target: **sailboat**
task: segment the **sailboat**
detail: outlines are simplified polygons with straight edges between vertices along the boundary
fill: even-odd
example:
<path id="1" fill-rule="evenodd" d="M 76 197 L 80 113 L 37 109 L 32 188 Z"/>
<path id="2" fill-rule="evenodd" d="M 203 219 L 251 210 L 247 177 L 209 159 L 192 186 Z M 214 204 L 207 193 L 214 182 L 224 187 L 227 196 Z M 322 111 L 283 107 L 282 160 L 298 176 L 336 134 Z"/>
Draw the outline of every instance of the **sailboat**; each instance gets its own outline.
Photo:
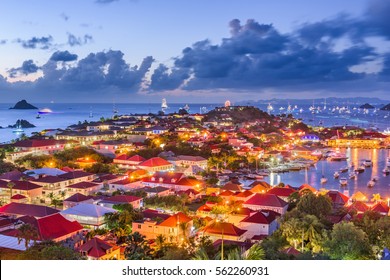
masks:
<path id="1" fill-rule="evenodd" d="M 269 115 L 273 110 L 274 109 L 272 105 L 269 103 L 267 107 L 267 111 Z"/>
<path id="2" fill-rule="evenodd" d="M 188 104 L 184 104 L 186 105 L 182 108 L 184 109 L 188 112 L 190 109 L 189 105 Z"/>
<path id="3" fill-rule="evenodd" d="M 113 113 L 116 114 L 119 112 L 115 104 L 115 100 L 113 103 Z"/>
<path id="4" fill-rule="evenodd" d="M 168 108 L 167 102 L 165 98 L 162 99 L 161 109 L 163 110 Z"/>
<path id="5" fill-rule="evenodd" d="M 25 131 L 22 129 L 20 120 L 17 121 L 17 125 L 16 127 L 13 131 L 13 133 L 18 133 L 16 134 L 21 133 Z"/>
<path id="6" fill-rule="evenodd" d="M 89 114 L 89 118 L 93 118 L 92 108 L 92 106 Z"/>
<path id="7" fill-rule="evenodd" d="M 322 176 L 320 180 L 321 185 L 322 184 L 325 184 L 328 180 L 324 175 L 324 164 L 322 160 Z"/>

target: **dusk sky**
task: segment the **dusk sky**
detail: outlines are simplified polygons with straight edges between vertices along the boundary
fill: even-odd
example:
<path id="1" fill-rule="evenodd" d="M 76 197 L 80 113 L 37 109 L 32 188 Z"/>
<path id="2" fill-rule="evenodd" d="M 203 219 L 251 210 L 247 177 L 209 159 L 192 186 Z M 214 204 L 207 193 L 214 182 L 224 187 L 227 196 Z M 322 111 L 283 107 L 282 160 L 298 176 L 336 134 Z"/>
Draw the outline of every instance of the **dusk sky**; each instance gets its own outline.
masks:
<path id="1" fill-rule="evenodd" d="M 180 102 L 221 102 L 228 98 L 233 101 L 275 98 L 315 98 L 331 96 L 344 97 L 367 96 L 390 100 L 390 0 L 355 0 L 351 1 L 329 0 L 310 1 L 306 0 L 246 0 L 242 1 L 222 0 L 85 0 L 81 1 L 71 0 L 10 0 L 0 2 L 0 102 L 12 103 L 24 98 L 32 102 L 113 102 L 160 102 L 163 96 L 171 103 Z"/>

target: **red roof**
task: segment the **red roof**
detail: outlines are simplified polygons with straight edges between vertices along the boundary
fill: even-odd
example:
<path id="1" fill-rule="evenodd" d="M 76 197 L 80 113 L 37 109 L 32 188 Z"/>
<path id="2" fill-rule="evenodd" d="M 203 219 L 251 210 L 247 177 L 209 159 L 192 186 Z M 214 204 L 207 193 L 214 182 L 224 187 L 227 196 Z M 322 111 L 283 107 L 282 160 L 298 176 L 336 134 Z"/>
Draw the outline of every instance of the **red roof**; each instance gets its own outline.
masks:
<path id="1" fill-rule="evenodd" d="M 128 195 L 117 195 L 115 196 L 109 197 L 104 199 L 104 201 L 112 202 L 116 202 L 129 203 L 143 199 L 140 197 Z"/>
<path id="2" fill-rule="evenodd" d="M 349 198 L 343 194 L 337 191 L 329 191 L 327 194 L 331 199 L 333 203 L 338 204 L 343 204 L 343 205 L 348 202 Z"/>
<path id="3" fill-rule="evenodd" d="M 12 196 L 11 199 L 13 200 L 26 199 L 27 197 L 23 195 L 19 194 L 16 194 Z"/>
<path id="4" fill-rule="evenodd" d="M 201 206 L 196 210 L 199 211 L 204 212 L 208 212 L 212 210 L 212 206 L 210 206 L 206 204 Z"/>
<path id="5" fill-rule="evenodd" d="M 225 190 L 227 191 L 223 191 L 223 192 L 218 195 L 220 196 L 233 196 L 235 193 L 229 190 Z"/>
<path id="6" fill-rule="evenodd" d="M 352 203 L 348 208 L 350 210 L 356 210 L 358 212 L 365 212 L 369 210 L 369 208 L 364 202 L 360 201 L 356 201 Z"/>
<path id="7" fill-rule="evenodd" d="M 30 204 L 12 202 L 12 203 L 4 205 L 5 206 L 0 207 L 0 213 L 12 215 L 28 215 L 41 218 L 50 215 L 54 214 L 59 212 L 59 211 L 53 208 L 45 206 Z"/>
<path id="8" fill-rule="evenodd" d="M 25 140 L 19 141 L 13 144 L 16 147 L 22 147 L 26 148 L 39 147 L 49 146 L 62 145 L 66 143 L 67 142 L 63 140 L 47 139 L 27 139 L 29 140 Z"/>
<path id="9" fill-rule="evenodd" d="M 176 227 L 177 226 L 181 223 L 187 223 L 193 219 L 190 218 L 186 215 L 180 212 L 178 212 L 178 213 L 172 216 L 160 223 L 160 226 L 172 227 Z"/>
<path id="10" fill-rule="evenodd" d="M 76 233 L 84 228 L 76 221 L 71 222 L 65 218 L 60 214 L 57 213 L 37 220 L 39 233 L 40 233 L 41 240 L 50 240 L 62 237 L 69 234 Z"/>
<path id="11" fill-rule="evenodd" d="M 204 228 L 204 232 L 210 234 L 217 234 L 222 236 L 222 234 L 232 236 L 240 236 L 244 234 L 247 230 L 244 230 L 237 227 L 230 223 L 224 222 L 216 222 Z"/>
<path id="12" fill-rule="evenodd" d="M 129 158 L 126 159 L 129 161 L 142 162 L 146 160 L 146 159 L 141 156 L 137 155 L 135 155 Z"/>
<path id="13" fill-rule="evenodd" d="M 81 182 L 77 183 L 67 186 L 67 188 L 82 189 L 86 189 L 94 187 L 99 185 L 100 184 L 89 182 Z"/>
<path id="14" fill-rule="evenodd" d="M 93 173 L 83 172 L 85 171 L 75 170 L 77 171 L 68 172 L 57 176 L 60 178 L 69 179 L 73 179 L 85 177 L 94 175 Z"/>
<path id="15" fill-rule="evenodd" d="M 275 187 L 267 191 L 268 194 L 274 194 L 280 197 L 287 197 L 291 195 L 291 194 L 295 192 L 295 190 L 289 188 L 281 187 Z"/>
<path id="16" fill-rule="evenodd" d="M 199 180 L 190 178 L 181 178 L 176 184 L 176 185 L 187 186 L 195 187 L 203 185 L 203 182 Z"/>
<path id="17" fill-rule="evenodd" d="M 240 197 L 245 198 L 250 196 L 253 195 L 253 192 L 249 191 L 250 190 L 245 190 L 245 191 L 237 193 L 235 196 L 236 197 Z"/>
<path id="18" fill-rule="evenodd" d="M 75 202 L 81 202 L 86 200 L 91 199 L 91 196 L 86 196 L 80 193 L 75 193 L 75 194 L 71 196 L 64 200 L 64 201 Z"/>
<path id="19" fill-rule="evenodd" d="M 99 258 L 107 254 L 107 250 L 111 249 L 113 246 L 106 242 L 96 237 L 95 237 L 90 240 L 81 246 L 79 249 L 80 252 L 86 252 L 88 256 L 96 258 Z"/>
<path id="20" fill-rule="evenodd" d="M 13 189 L 16 190 L 21 190 L 26 191 L 40 188 L 44 188 L 42 186 L 32 183 L 28 181 L 20 181 L 12 180 L 8 182 L 3 180 L 0 180 L 0 188 L 9 188 L 8 185 L 9 182 L 11 182 L 14 184 Z"/>
<path id="21" fill-rule="evenodd" d="M 388 207 L 387 203 L 383 202 L 379 202 L 373 206 L 371 210 L 375 212 L 384 213 L 389 213 L 389 205 Z"/>
<path id="22" fill-rule="evenodd" d="M 245 200 L 244 204 L 249 205 L 259 205 L 264 206 L 281 207 L 285 207 L 287 204 L 288 203 L 281 199 L 277 196 L 273 194 L 267 194 L 269 193 L 263 194 L 259 194 L 257 193 L 246 201 Z"/>
<path id="23" fill-rule="evenodd" d="M 259 211 L 254 214 L 243 219 L 241 222 L 249 223 L 262 224 L 269 224 L 273 222 L 276 218 L 278 216 L 276 212 L 272 211 Z"/>
<path id="24" fill-rule="evenodd" d="M 184 174 L 183 173 L 171 172 L 156 172 L 152 175 L 154 176 L 147 177 L 143 179 L 143 182 L 157 183 L 166 184 L 175 184 L 179 182 L 182 178 Z"/>
<path id="25" fill-rule="evenodd" d="M 173 166 L 173 164 L 167 161 L 166 160 L 159 157 L 154 157 L 152 158 L 147 160 L 139 164 L 139 166 L 149 167 L 162 166 Z"/>
<path id="26" fill-rule="evenodd" d="M 242 187 L 239 185 L 231 182 L 227 182 L 221 189 L 223 190 L 236 191 L 242 191 Z"/>

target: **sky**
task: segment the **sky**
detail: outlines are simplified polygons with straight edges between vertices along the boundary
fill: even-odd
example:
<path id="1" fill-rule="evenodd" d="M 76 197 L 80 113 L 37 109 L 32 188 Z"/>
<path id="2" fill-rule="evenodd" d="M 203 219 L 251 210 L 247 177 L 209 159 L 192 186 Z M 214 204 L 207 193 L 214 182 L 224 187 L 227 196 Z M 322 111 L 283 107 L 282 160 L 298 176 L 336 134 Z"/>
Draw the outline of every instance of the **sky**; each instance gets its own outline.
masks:
<path id="1" fill-rule="evenodd" d="M 357 96 L 376 97 L 389 100 L 390 70 L 390 0 L 357 0 L 351 1 L 329 0 L 272 0 L 235 0 L 82 0 L 5 0 L 0 3 L 0 102 L 12 103 L 21 99 L 33 102 L 141 102 L 159 102 L 165 97 L 170 103 L 183 102 L 222 102 L 227 99 L 234 101 L 276 98 L 318 98 L 334 96 L 352 98 Z"/>

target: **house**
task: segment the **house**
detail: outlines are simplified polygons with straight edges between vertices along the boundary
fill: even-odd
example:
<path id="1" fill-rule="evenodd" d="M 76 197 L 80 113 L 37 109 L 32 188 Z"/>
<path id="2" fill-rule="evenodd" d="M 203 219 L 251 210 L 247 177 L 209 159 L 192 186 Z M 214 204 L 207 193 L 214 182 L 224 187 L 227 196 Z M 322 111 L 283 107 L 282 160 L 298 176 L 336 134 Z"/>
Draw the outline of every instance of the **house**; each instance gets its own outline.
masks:
<path id="1" fill-rule="evenodd" d="M 183 173 L 171 172 L 155 172 L 152 176 L 142 179 L 142 185 L 147 186 L 153 187 L 160 186 L 166 187 L 176 191 L 181 191 L 181 190 L 185 191 L 189 189 L 193 189 L 200 190 L 204 186 L 204 182 L 199 180 L 185 177 Z"/>
<path id="2" fill-rule="evenodd" d="M 146 160 L 146 159 L 138 155 L 130 156 L 125 155 L 127 154 L 122 154 L 117 156 L 113 159 L 113 163 L 118 165 L 121 168 L 134 168 Z"/>
<path id="3" fill-rule="evenodd" d="M 258 235 L 270 235 L 278 228 L 277 217 L 281 215 L 273 211 L 267 210 L 262 210 L 251 214 L 245 218 L 239 223 L 238 227 L 242 229 L 247 230 L 247 235 L 249 238 Z"/>
<path id="4" fill-rule="evenodd" d="M 114 205 L 129 204 L 135 209 L 140 209 L 138 208 L 143 207 L 143 199 L 140 197 L 128 195 L 118 195 L 114 196 L 105 198 L 98 202 L 98 206 L 99 205 L 104 207 L 113 208 Z"/>
<path id="5" fill-rule="evenodd" d="M 226 183 L 221 189 L 221 191 L 225 191 L 240 192 L 242 191 L 242 186 L 239 184 L 234 183 L 230 181 Z"/>
<path id="6" fill-rule="evenodd" d="M 197 166 L 203 169 L 207 169 L 207 165 L 208 163 L 207 159 L 204 158 L 200 156 L 193 156 L 183 155 L 179 155 L 179 156 L 168 158 L 168 161 L 175 165 L 177 167 L 184 167 Z"/>
<path id="7" fill-rule="evenodd" d="M 275 187 L 270 189 L 266 192 L 269 194 L 273 194 L 277 196 L 287 202 L 290 195 L 296 192 L 297 191 L 291 188 L 285 187 Z"/>
<path id="8" fill-rule="evenodd" d="M 79 193 L 76 193 L 71 196 L 63 200 L 63 205 L 64 209 L 70 208 L 75 206 L 81 203 L 86 203 L 93 204 L 94 202 L 93 198 L 91 196 L 87 196 L 83 194 Z"/>
<path id="9" fill-rule="evenodd" d="M 77 221 L 81 224 L 85 226 L 89 226 L 95 228 L 99 228 L 105 224 L 105 217 L 104 219 L 105 214 L 117 212 L 117 211 L 110 208 L 104 207 L 98 205 L 81 203 L 75 206 L 62 211 L 59 213 L 69 220 L 73 221 Z"/>
<path id="10" fill-rule="evenodd" d="M 252 183 L 247 187 L 252 188 L 249 190 L 253 193 L 264 193 L 268 191 L 268 190 L 272 188 L 272 186 L 271 185 L 264 181 L 256 181 Z"/>
<path id="11" fill-rule="evenodd" d="M 145 161 L 144 161 L 138 165 L 138 167 L 147 171 L 150 173 L 153 173 L 159 171 L 173 171 L 174 169 L 174 165 L 166 160 L 159 157 L 154 157 Z"/>
<path id="12" fill-rule="evenodd" d="M 67 192 L 70 194 L 81 193 L 85 195 L 89 195 L 93 194 L 97 192 L 102 188 L 102 184 L 95 183 L 86 181 L 87 182 L 80 182 L 73 184 L 67 186 Z"/>
<path id="13" fill-rule="evenodd" d="M 78 250 L 81 254 L 81 255 L 85 256 L 90 260 L 116 260 L 120 259 L 120 248 L 119 246 L 113 245 L 99 238 L 95 237 L 94 237 L 78 248 Z"/>
<path id="14" fill-rule="evenodd" d="M 358 214 L 360 213 L 364 213 L 369 210 L 369 208 L 364 202 L 360 201 L 356 201 L 347 207 L 349 212 L 353 212 Z"/>
<path id="15" fill-rule="evenodd" d="M 235 193 L 237 194 L 234 194 L 233 200 L 240 201 L 245 201 L 247 200 L 254 195 L 254 193 L 248 190 L 244 190 L 246 191 Z"/>
<path id="16" fill-rule="evenodd" d="M 59 212 L 59 211 L 53 208 L 45 206 L 39 205 L 20 203 L 11 202 L 11 203 L 5 205 L 1 207 L 0 208 L 0 214 L 2 214 L 10 216 L 16 218 L 23 216 L 32 216 L 38 218 L 42 218 L 46 216 L 54 214 Z"/>
<path id="17" fill-rule="evenodd" d="M 333 207 L 337 208 L 341 208 L 342 207 L 348 202 L 349 198 L 343 194 L 339 192 L 334 190 L 331 190 L 327 192 L 326 195 L 330 197 L 331 201 L 332 201 Z"/>
<path id="18" fill-rule="evenodd" d="M 211 222 L 210 224 L 206 226 L 201 230 L 200 235 L 204 236 L 208 236 L 213 241 L 220 239 L 236 241 L 243 241 L 247 239 L 246 234 L 247 230 L 241 229 L 237 227 L 231 223 L 223 222 Z"/>
<path id="19" fill-rule="evenodd" d="M 390 215 L 390 208 L 388 204 L 389 203 L 383 202 L 377 202 L 376 204 L 371 207 L 371 211 L 376 212 L 382 215 Z"/>
<path id="20" fill-rule="evenodd" d="M 271 210 L 276 212 L 282 215 L 286 213 L 289 204 L 277 196 L 273 194 L 259 194 L 257 193 L 244 202 L 242 206 L 256 211 L 259 210 Z"/>
<path id="21" fill-rule="evenodd" d="M 145 235 L 147 239 L 155 239 L 157 235 L 163 234 L 168 240 L 172 240 L 181 241 L 181 238 L 184 238 L 184 236 L 189 236 L 193 225 L 192 219 L 186 215 L 180 212 L 169 217 L 161 222 L 154 220 L 146 220 L 139 222 L 133 222 L 132 225 L 133 231 L 139 232 L 140 234 Z"/>
<path id="22" fill-rule="evenodd" d="M 15 142 L 13 145 L 16 149 L 16 152 L 11 153 L 7 154 L 7 158 L 12 161 L 13 161 L 20 157 L 30 154 L 52 154 L 56 152 L 64 150 L 68 142 L 63 140 L 47 139 L 28 139 Z"/>
<path id="23" fill-rule="evenodd" d="M 14 180 L 8 181 L 4 180 L 0 180 L 0 196 L 5 196 L 9 197 L 12 191 L 12 195 L 18 194 L 26 197 L 28 201 L 29 202 L 36 201 L 40 199 L 42 197 L 43 193 L 43 187 L 37 184 L 33 183 L 29 181 L 18 181 Z M 12 185 L 12 190 L 11 190 L 10 185 Z"/>

